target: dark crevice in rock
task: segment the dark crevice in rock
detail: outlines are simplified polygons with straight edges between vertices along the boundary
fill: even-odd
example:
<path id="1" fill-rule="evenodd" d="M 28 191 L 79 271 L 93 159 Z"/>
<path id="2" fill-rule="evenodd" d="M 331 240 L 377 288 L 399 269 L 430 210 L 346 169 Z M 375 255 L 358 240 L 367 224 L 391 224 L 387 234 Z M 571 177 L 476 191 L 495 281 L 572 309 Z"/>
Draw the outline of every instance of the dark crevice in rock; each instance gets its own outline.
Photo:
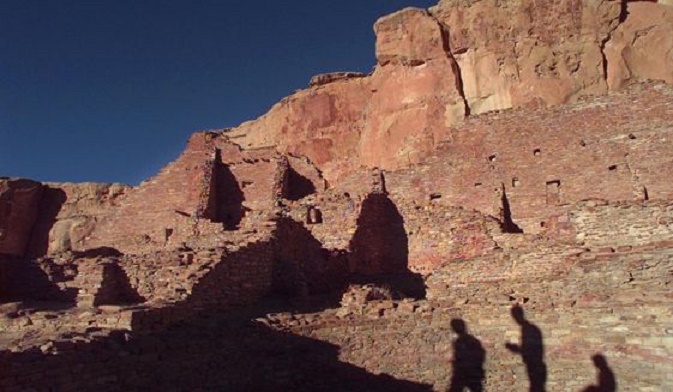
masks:
<path id="1" fill-rule="evenodd" d="M 618 21 L 620 21 L 615 26 L 600 43 L 600 51 L 602 59 L 603 73 L 603 77 L 606 82 L 608 79 L 608 60 L 605 51 L 606 46 L 611 39 L 614 32 L 621 24 L 625 22 L 628 16 L 627 0 L 622 0 L 620 3 L 620 13 Z"/>
<path id="2" fill-rule="evenodd" d="M 444 24 L 439 21 L 434 15 L 428 14 L 438 25 L 440 29 L 443 49 L 447 56 L 452 60 L 451 63 L 454 72 L 457 78 L 456 81 L 456 88 L 460 95 L 465 105 L 465 117 L 470 116 L 471 112 L 471 109 L 465 93 L 463 83 L 462 71 L 450 48 L 449 31 Z M 462 53 L 468 50 L 463 48 L 462 48 Z"/>

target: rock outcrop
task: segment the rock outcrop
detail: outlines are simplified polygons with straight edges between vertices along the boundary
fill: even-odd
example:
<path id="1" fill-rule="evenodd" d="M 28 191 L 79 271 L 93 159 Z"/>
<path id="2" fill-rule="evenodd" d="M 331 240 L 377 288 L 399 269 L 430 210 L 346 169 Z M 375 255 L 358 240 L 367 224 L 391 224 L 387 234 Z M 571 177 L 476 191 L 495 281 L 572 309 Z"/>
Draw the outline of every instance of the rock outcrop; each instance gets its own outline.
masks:
<path id="1" fill-rule="evenodd" d="M 628 17 L 614 32 L 611 39 L 606 43 L 605 51 L 607 63 L 607 81 L 610 89 L 615 90 L 621 88 L 631 81 L 644 79 L 663 80 L 673 85 L 673 7 L 669 7 L 647 2 L 629 3 L 627 9 Z"/>
<path id="2" fill-rule="evenodd" d="M 320 168 L 328 181 L 333 183 L 362 166 L 394 170 L 421 162 L 428 153 L 450 138 L 453 127 L 460 124 L 466 116 L 519 107 L 550 106 L 573 102 L 583 97 L 606 94 L 638 80 L 653 79 L 671 82 L 671 8 L 663 2 L 629 2 L 610 0 L 539 2 L 528 0 L 522 2 L 443 0 L 429 11 L 408 8 L 380 19 L 375 25 L 377 65 L 368 77 L 322 76 L 312 80 L 311 87 L 285 98 L 259 119 L 242 124 L 229 132 L 231 140 L 246 148 L 274 147 L 281 152 L 307 156 Z"/>
<path id="3" fill-rule="evenodd" d="M 39 208 L 39 216 L 35 224 L 28 252 L 29 256 L 34 257 L 80 249 L 84 241 L 91 233 L 101 219 L 131 191 L 131 187 L 121 184 L 99 183 L 43 183 L 43 194 Z"/>
<path id="4" fill-rule="evenodd" d="M 0 254 L 22 257 L 37 257 L 55 253 L 78 249 L 84 240 L 91 232 L 99 220 L 132 188 L 121 184 L 76 183 L 44 183 L 23 179 L 1 179 L 0 184 Z"/>

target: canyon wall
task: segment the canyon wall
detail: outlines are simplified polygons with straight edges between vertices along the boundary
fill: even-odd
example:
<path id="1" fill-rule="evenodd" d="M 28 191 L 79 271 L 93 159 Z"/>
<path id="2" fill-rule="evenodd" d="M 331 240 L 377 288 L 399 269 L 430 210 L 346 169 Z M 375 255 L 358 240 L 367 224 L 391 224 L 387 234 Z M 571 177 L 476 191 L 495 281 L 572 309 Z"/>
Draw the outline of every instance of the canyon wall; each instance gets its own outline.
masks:
<path id="1" fill-rule="evenodd" d="M 283 99 L 259 119 L 247 122 L 228 132 L 233 140 L 244 148 L 274 146 L 280 151 L 307 156 L 322 170 L 327 180 L 333 183 L 362 166 L 394 170 L 419 163 L 442 142 L 450 140 L 467 116 L 519 107 L 545 107 L 575 102 L 583 97 L 617 91 L 629 83 L 651 79 L 671 82 L 670 27 L 673 20 L 671 8 L 663 3 L 608 1 L 580 1 L 570 0 L 552 3 L 533 2 L 461 1 L 442 1 L 428 11 L 410 8 L 382 18 L 375 24 L 377 65 L 369 76 L 342 73 L 335 77 L 321 76 L 308 88 Z"/>

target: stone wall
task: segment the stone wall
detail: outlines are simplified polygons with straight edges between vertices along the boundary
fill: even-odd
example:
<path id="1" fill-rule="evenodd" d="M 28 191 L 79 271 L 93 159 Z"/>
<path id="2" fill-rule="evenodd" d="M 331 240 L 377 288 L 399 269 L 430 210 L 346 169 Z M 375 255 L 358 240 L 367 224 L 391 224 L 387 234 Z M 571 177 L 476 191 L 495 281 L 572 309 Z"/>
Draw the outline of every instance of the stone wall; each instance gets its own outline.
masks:
<path id="1" fill-rule="evenodd" d="M 258 223 L 267 219 L 275 207 L 277 196 L 300 198 L 324 188 L 324 182 L 318 171 L 306 159 L 279 156 L 274 149 L 262 149 L 243 151 L 224 135 L 207 132 L 192 135 L 183 154 L 175 161 L 164 167 L 157 176 L 143 183 L 136 189 L 102 222 L 85 242 L 84 247 L 91 248 L 113 244 L 121 251 L 134 254 L 146 252 L 158 247 L 175 248 L 186 242 L 195 246 L 221 246 L 223 241 L 235 241 L 242 238 L 239 229 L 254 230 Z M 287 177 L 285 195 L 282 190 L 283 184 L 276 179 L 279 169 L 281 178 Z"/>
<path id="2" fill-rule="evenodd" d="M 289 330 L 300 335 L 326 341 L 341 347 L 340 360 L 368 370 L 374 374 L 388 373 L 395 377 L 419 383 L 432 384 L 436 391 L 447 390 L 455 376 L 454 384 L 467 381 L 453 371 L 455 365 L 460 369 L 478 368 L 480 363 L 464 362 L 454 365 L 454 361 L 479 355 L 473 344 L 471 353 L 457 352 L 453 344 L 458 335 L 451 327 L 451 319 L 461 319 L 467 327 L 467 333 L 478 339 L 485 353 L 483 384 L 486 390 L 517 391 L 528 390 L 529 375 L 521 357 L 506 348 L 505 344 L 520 344 L 521 330 L 510 315 L 510 306 L 490 307 L 464 305 L 456 308 L 438 307 L 422 303 L 390 302 L 370 305 L 361 316 L 349 316 L 345 319 L 330 315 L 305 327 L 298 326 L 305 321 L 300 317 L 295 317 Z M 527 320 L 541 330 L 542 340 L 522 344 L 538 344 L 544 355 L 541 359 L 546 366 L 546 391 L 577 391 L 596 383 L 598 369 L 593 366 L 592 357 L 597 354 L 604 355 L 621 391 L 665 390 L 673 385 L 670 375 L 670 363 L 673 353 L 670 344 L 671 336 L 664 331 L 671 326 L 672 316 L 665 304 L 651 306 L 644 310 L 637 306 L 627 307 L 585 307 L 546 309 L 526 309 Z M 533 377 L 542 372 L 542 365 L 533 363 Z"/>
<path id="3" fill-rule="evenodd" d="M 570 212 L 570 220 L 575 228 L 577 235 L 577 241 L 585 246 L 593 248 L 610 247 L 618 248 L 629 247 L 637 247 L 651 243 L 670 242 L 673 238 L 673 204 L 669 201 L 651 201 L 638 203 L 628 202 L 608 203 L 603 200 L 590 200 L 581 203 Z"/>
<path id="4" fill-rule="evenodd" d="M 662 85 L 643 85 L 626 92 L 550 110 L 517 110 L 473 117 L 455 129 L 448 140 L 422 166 L 386 174 L 389 191 L 402 193 L 408 198 L 424 200 L 435 194 L 444 203 L 477 210 L 491 216 L 502 217 L 506 199 L 511 220 L 527 234 L 545 233 L 548 228 L 558 223 L 559 217 L 565 215 L 566 205 L 590 198 L 618 200 L 668 199 L 673 196 L 670 182 L 666 180 L 673 152 L 667 141 L 672 130 L 669 119 L 673 117 L 673 107 L 669 103 L 673 94 L 669 87 Z"/>
<path id="5" fill-rule="evenodd" d="M 664 390 L 673 386 L 670 369 L 673 352 L 670 333 L 673 317 L 669 304 L 673 252 L 669 247 L 605 253 L 572 250 L 556 251 L 558 256 L 541 261 L 542 254 L 555 254 L 547 249 L 518 255 L 507 262 L 488 258 L 449 263 L 428 279 L 430 300 L 398 300 L 370 298 L 344 308 L 292 311 L 296 306 L 276 302 L 264 307 L 220 315 L 221 305 L 231 303 L 231 296 L 254 292 L 254 288 L 243 283 L 270 276 L 269 266 L 236 271 L 228 266 L 257 262 L 265 258 L 255 244 L 215 267 L 198 285 L 181 306 L 140 310 L 132 315 L 131 332 L 57 340 L 33 350 L 0 353 L 3 374 L 0 384 L 4 391 L 37 388 L 117 390 L 121 388 L 159 387 L 246 390 L 284 388 L 296 390 L 446 390 L 452 383 L 465 382 L 464 369 L 483 368 L 485 390 L 512 391 L 526 390 L 530 377 L 540 377 L 549 391 L 576 391 L 612 376 L 621 391 Z M 523 307 L 525 333 L 512 315 L 512 307 Z M 533 355 L 525 357 L 532 364 L 529 369 L 515 352 L 517 344 Z M 598 354 L 606 360 L 592 365 L 592 357 Z M 172 328 L 157 328 L 169 319 Z M 486 357 L 481 364 L 478 346 Z M 455 340 L 462 336 L 464 342 L 454 346 Z M 201 317 L 195 317 L 194 309 L 201 311 Z M 536 362 L 535 351 L 543 352 Z M 237 283 L 236 290 L 226 291 Z M 66 369 L 77 369 L 76 375 Z"/>

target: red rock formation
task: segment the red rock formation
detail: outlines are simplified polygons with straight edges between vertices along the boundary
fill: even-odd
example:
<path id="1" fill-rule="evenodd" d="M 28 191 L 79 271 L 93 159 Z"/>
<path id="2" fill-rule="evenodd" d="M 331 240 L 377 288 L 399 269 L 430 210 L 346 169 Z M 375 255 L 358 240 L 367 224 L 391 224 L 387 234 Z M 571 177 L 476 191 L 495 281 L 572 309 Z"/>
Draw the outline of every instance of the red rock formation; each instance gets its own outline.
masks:
<path id="1" fill-rule="evenodd" d="M 645 3 L 626 3 L 618 0 L 541 2 L 529 0 L 518 2 L 444 0 L 428 11 L 409 8 L 382 18 L 375 24 L 377 65 L 369 77 L 317 77 L 308 89 L 299 91 L 277 104 L 265 115 L 231 130 L 232 139 L 244 148 L 274 147 L 280 151 L 308 156 L 322 170 L 327 180 L 333 183 L 362 166 L 393 170 L 418 163 L 441 142 L 451 138 L 449 127 L 459 124 L 467 114 L 477 114 L 523 106 L 556 105 L 576 101 L 583 96 L 604 94 L 634 80 L 657 79 L 672 82 L 670 50 L 671 8 L 663 4 Z"/>
<path id="2" fill-rule="evenodd" d="M 673 7 L 659 5 L 654 3 L 642 2 L 629 3 L 627 8 L 628 16 L 625 21 L 614 32 L 611 39 L 606 43 L 607 83 L 612 90 L 621 88 L 629 82 L 635 80 L 644 79 L 663 80 L 673 85 Z"/>
<path id="3" fill-rule="evenodd" d="M 109 212 L 110 208 L 117 205 L 132 188 L 122 184 L 90 183 L 45 183 L 43 195 L 40 202 L 39 215 L 34 228 L 28 253 L 29 256 L 34 257 L 57 253 L 72 250 L 81 249 L 84 241 L 92 232 L 97 224 Z"/>

